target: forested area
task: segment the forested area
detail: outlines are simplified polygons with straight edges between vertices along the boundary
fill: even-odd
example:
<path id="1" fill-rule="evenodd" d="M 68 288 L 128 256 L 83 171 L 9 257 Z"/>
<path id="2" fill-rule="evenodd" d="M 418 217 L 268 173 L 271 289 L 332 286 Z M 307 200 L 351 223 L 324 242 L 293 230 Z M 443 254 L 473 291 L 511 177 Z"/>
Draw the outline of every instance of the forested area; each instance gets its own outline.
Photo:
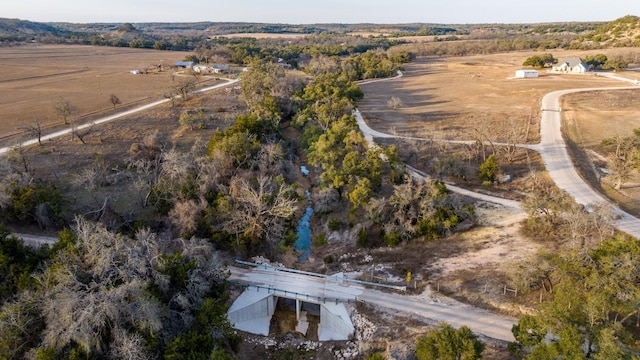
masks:
<path id="1" fill-rule="evenodd" d="M 8 224 L 33 224 L 45 229 L 62 229 L 57 245 L 31 250 L 4 230 L 2 234 L 2 308 L 0 312 L 0 358 L 70 359 L 125 358 L 183 358 L 186 354 L 195 359 L 232 357 L 240 340 L 226 320 L 227 299 L 225 261 L 219 254 L 223 251 L 238 257 L 262 256 L 276 260 L 293 252 L 295 225 L 305 190 L 311 191 L 319 223 L 338 213 L 346 222 L 362 224 L 359 247 L 393 246 L 420 238 L 431 239 L 447 235 L 464 219 L 473 217 L 473 208 L 448 192 L 442 182 L 419 182 L 408 177 L 394 147 L 370 147 L 357 127 L 353 113 L 355 102 L 364 96 L 355 80 L 394 76 L 402 62 L 411 60 L 410 52 L 388 53 L 378 40 L 358 45 L 335 45 L 340 39 L 319 37 L 316 46 L 308 44 L 298 50 L 310 58 L 305 67 L 308 79 L 292 73 L 272 60 L 290 48 L 277 43 L 263 47 L 243 41 L 233 45 L 243 50 L 241 61 L 249 65 L 241 75 L 239 96 L 247 108 L 231 125 L 213 132 L 209 138 L 195 141 L 187 151 L 171 148 L 160 133 L 149 133 L 141 143 L 132 144 L 129 157 L 116 166 L 107 159 L 97 159 L 93 165 L 69 178 L 45 181 L 36 177 L 25 149 L 18 149 L 1 159 L 0 213 Z M 137 210 L 126 217 L 104 217 L 108 196 L 101 209 L 81 215 L 69 213 L 69 191 L 106 189 L 108 174 L 118 168 L 117 176 L 128 181 L 126 187 L 134 191 L 130 206 Z M 308 190 L 296 182 L 299 165 L 307 162 L 317 175 Z M 286 136 L 282 129 L 290 126 L 298 136 Z M 180 118 L 181 126 L 190 126 L 189 120 Z"/>

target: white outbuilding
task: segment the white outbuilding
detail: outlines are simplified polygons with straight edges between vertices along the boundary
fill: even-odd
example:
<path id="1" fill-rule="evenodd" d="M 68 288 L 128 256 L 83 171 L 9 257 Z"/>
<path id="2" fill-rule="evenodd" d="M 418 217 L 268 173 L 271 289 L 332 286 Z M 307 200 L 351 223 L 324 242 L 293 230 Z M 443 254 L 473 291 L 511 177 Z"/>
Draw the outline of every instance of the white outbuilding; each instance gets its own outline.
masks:
<path id="1" fill-rule="evenodd" d="M 539 75 L 538 71 L 534 70 L 517 70 L 515 73 L 515 77 L 518 78 L 537 78 Z"/>

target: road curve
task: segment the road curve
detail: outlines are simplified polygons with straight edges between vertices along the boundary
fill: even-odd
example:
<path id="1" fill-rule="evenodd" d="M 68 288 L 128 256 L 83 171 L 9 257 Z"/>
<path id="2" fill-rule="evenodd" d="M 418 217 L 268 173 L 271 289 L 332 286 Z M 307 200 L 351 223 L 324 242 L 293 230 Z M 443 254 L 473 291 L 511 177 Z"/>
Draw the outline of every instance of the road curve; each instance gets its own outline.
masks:
<path id="1" fill-rule="evenodd" d="M 522 145 L 539 152 L 550 176 L 559 188 L 571 195 L 577 203 L 582 205 L 589 209 L 594 205 L 606 203 L 610 204 L 616 217 L 613 222 L 615 227 L 635 237 L 640 239 L 640 219 L 637 218 L 622 210 L 595 190 L 579 176 L 568 153 L 566 145 L 561 132 L 561 118 L 560 97 L 572 93 L 592 91 L 638 89 L 638 87 L 611 87 L 607 88 L 589 88 L 554 91 L 545 95 L 542 100 L 542 111 L 540 128 L 541 140 L 539 144 L 533 145 Z"/>
<path id="2" fill-rule="evenodd" d="M 130 115 L 147 110 L 167 102 L 171 101 L 171 99 L 163 99 L 125 111 L 121 112 L 98 119 L 89 123 L 78 126 L 74 129 L 78 130 L 82 130 L 90 127 L 96 125 L 111 121 Z M 228 86 L 238 82 L 238 79 L 225 79 L 226 83 L 216 85 L 196 90 L 195 93 L 201 93 Z M 66 135 L 70 133 L 74 130 L 72 127 L 49 134 L 41 136 L 41 141 L 45 141 Z M 26 146 L 33 145 L 38 143 L 38 139 L 34 138 L 12 146 L 4 147 L 0 148 L 0 155 L 7 153 L 16 146 Z"/>
<path id="3" fill-rule="evenodd" d="M 616 217 L 612 224 L 620 230 L 625 232 L 634 237 L 640 238 L 640 219 L 622 210 L 595 190 L 579 176 L 568 153 L 566 145 L 561 130 L 561 117 L 560 96 L 580 92 L 640 89 L 638 86 L 626 86 L 624 87 L 599 87 L 561 90 L 552 92 L 545 95 L 540 103 L 542 108 L 540 128 L 541 140 L 539 144 L 521 144 L 517 146 L 535 150 L 540 153 L 547 170 L 558 187 L 572 196 L 576 202 L 590 209 L 596 204 L 609 203 Z M 366 123 L 360 112 L 356 109 L 355 113 L 358 126 L 368 142 L 373 143 L 373 138 L 395 138 L 428 140 L 426 139 L 391 135 L 371 129 Z M 638 81 L 607 73 L 596 73 L 596 75 L 638 85 Z M 486 195 L 466 191 L 466 195 L 477 198 L 486 197 Z M 482 200 L 500 203 L 499 198 L 490 197 Z M 461 189 L 451 185 L 446 185 L 453 191 L 461 192 Z M 512 207 L 517 202 L 511 202 L 510 205 L 503 204 Z M 387 80 L 399 78 L 395 77 Z"/>

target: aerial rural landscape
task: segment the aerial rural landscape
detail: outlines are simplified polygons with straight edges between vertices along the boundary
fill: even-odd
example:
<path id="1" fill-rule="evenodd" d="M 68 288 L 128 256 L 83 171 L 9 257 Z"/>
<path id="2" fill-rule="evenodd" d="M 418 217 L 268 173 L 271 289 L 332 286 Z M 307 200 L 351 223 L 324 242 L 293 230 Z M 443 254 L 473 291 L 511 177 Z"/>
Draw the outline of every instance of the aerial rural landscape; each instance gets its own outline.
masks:
<path id="1" fill-rule="evenodd" d="M 39 0 L 9 6 L 0 23 L 0 359 L 360 359 L 364 360 L 491 359 L 640 359 L 640 18 L 627 9 L 592 4 L 574 13 L 514 8 L 501 1 L 487 1 L 486 12 L 471 7 L 457 13 L 453 3 L 393 14 L 382 6 L 344 4 L 345 17 L 318 5 L 283 4 L 277 9 L 247 0 L 199 10 L 152 8 L 140 1 L 89 9 L 69 0 L 56 9 Z"/>

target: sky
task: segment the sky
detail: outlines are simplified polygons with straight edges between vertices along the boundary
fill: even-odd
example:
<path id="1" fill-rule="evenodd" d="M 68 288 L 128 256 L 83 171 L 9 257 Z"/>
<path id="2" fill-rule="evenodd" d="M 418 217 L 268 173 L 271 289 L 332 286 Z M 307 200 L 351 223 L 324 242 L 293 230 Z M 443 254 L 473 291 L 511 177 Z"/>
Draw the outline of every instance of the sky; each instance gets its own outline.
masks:
<path id="1" fill-rule="evenodd" d="M 538 0 L 534 1 L 502 0 L 302 0 L 198 0 L 191 1 L 157 0 L 4 0 L 0 10 L 0 17 L 43 22 L 67 22 L 80 23 L 103 22 L 194 22 L 201 21 L 224 22 L 249 22 L 303 24 L 324 23 L 377 23 L 381 24 L 410 23 L 466 24 L 477 23 L 528 23 L 586 21 L 611 21 L 626 15 L 640 15 L 640 0 Z"/>

